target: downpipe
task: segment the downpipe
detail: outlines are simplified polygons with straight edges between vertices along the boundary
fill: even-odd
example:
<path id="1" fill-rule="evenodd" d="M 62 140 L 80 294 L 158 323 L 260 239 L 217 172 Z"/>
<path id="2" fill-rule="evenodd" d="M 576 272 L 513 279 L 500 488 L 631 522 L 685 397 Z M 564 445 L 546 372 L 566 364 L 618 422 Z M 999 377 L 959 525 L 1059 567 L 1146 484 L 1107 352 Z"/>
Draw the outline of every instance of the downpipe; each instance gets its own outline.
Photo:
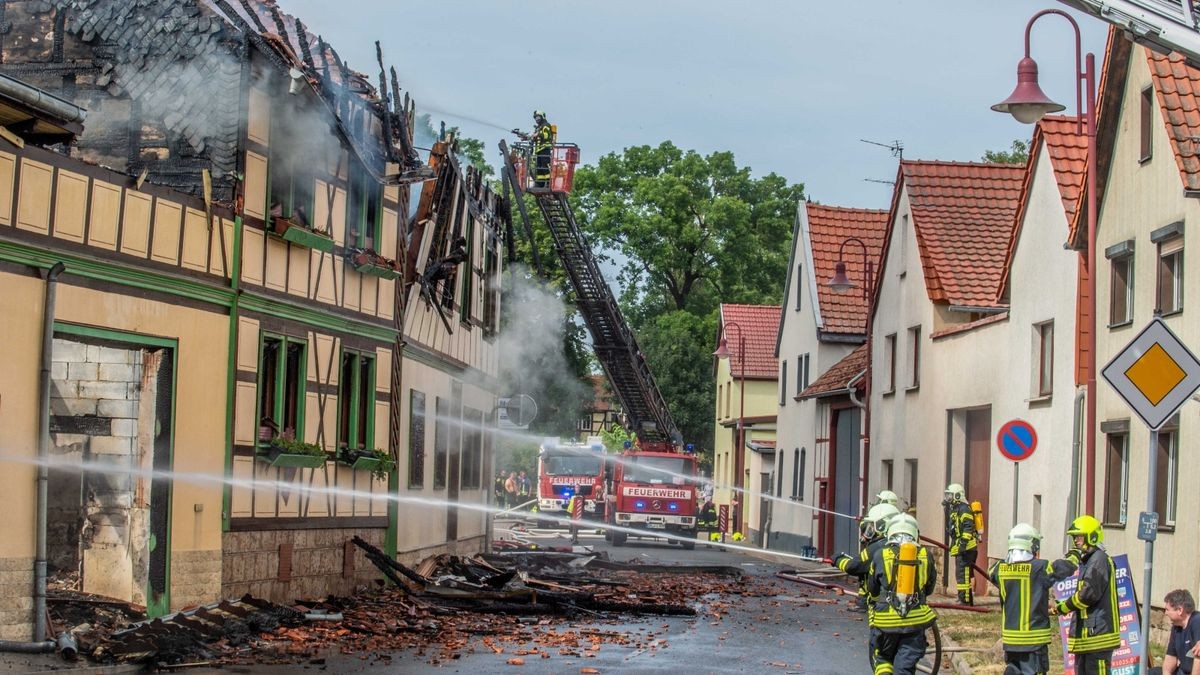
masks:
<path id="1" fill-rule="evenodd" d="M 40 643 L 47 641 L 46 604 L 47 569 L 48 491 L 48 476 L 50 396 L 54 317 L 55 313 L 57 278 L 65 269 L 63 262 L 57 262 L 47 272 L 42 334 L 38 417 L 39 428 L 37 484 L 36 549 L 34 591 L 34 618 L 35 622 L 34 641 Z"/>
<path id="2" fill-rule="evenodd" d="M 1073 400 L 1073 425 L 1071 475 L 1068 499 L 1068 510 L 1066 515 L 1065 532 L 1078 514 L 1079 475 L 1080 471 L 1081 455 L 1083 448 L 1083 429 L 1085 410 L 1084 401 L 1086 397 L 1086 387 L 1081 386 L 1076 388 L 1076 393 Z"/>

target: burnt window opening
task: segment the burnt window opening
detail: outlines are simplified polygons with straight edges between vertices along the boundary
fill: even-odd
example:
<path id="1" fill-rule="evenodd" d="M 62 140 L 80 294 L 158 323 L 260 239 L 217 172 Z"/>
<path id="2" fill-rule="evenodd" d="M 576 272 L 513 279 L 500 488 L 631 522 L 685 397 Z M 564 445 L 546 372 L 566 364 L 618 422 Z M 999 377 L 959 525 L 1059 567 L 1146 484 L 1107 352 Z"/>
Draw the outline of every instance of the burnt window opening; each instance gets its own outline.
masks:
<path id="1" fill-rule="evenodd" d="M 488 236 L 484 259 L 483 299 L 482 318 L 485 335 L 493 335 L 499 332 L 498 313 L 500 294 L 498 240 Z"/>
<path id="2" fill-rule="evenodd" d="M 347 221 L 348 233 L 347 240 L 362 248 L 367 248 L 387 256 L 389 252 L 378 251 L 377 247 L 381 240 L 380 233 L 382 220 L 381 215 L 382 187 L 371 173 L 357 161 L 352 161 L 350 165 L 349 178 L 349 190 L 347 202 Z"/>
<path id="3" fill-rule="evenodd" d="M 275 336 L 265 336 L 263 340 L 259 368 L 259 396 L 260 442 L 267 442 L 274 436 L 289 438 L 299 438 L 302 434 L 302 402 L 304 397 L 306 376 L 305 343 Z"/>
<path id="4" fill-rule="evenodd" d="M 424 485 L 425 441 L 425 425 L 426 421 L 425 394 L 413 388 L 410 392 L 408 482 L 409 489 L 422 489 Z"/>
<path id="5" fill-rule="evenodd" d="M 471 242 L 462 233 L 462 221 L 464 217 L 469 221 L 470 217 L 466 208 L 466 194 L 465 190 L 460 190 L 453 214 L 453 232 L 451 236 L 450 249 L 446 260 L 453 259 L 454 266 L 443 265 L 445 277 L 442 291 L 441 304 L 448 309 L 453 308 L 458 279 L 459 266 L 464 262 L 469 263 Z"/>
<path id="6" fill-rule="evenodd" d="M 450 407 L 448 399 L 437 397 L 435 403 L 434 463 L 433 489 L 437 490 L 446 489 L 449 445 L 449 415 Z"/>
<path id="7" fill-rule="evenodd" d="M 332 138 L 325 127 L 314 131 L 312 118 L 301 111 L 279 102 L 288 98 L 276 96 L 271 106 L 269 125 L 268 170 L 269 179 L 268 212 L 271 218 L 284 218 L 302 226 L 324 231 L 324 224 L 315 224 L 312 220 L 315 191 L 315 168 L 325 166 Z"/>
<path id="8" fill-rule="evenodd" d="M 374 441 L 373 388 L 375 373 L 374 357 L 352 351 L 343 351 L 340 372 L 338 402 L 339 415 L 338 432 L 338 448 L 351 450 L 372 449 Z"/>
<path id="9" fill-rule="evenodd" d="M 468 215 L 467 219 L 466 248 L 465 268 L 462 277 L 460 296 L 460 321 L 467 325 L 474 316 L 473 307 L 475 294 L 474 287 L 476 276 L 473 272 L 475 268 L 474 263 L 474 248 L 475 240 L 474 233 L 475 219 Z"/>
<path id="10" fill-rule="evenodd" d="M 462 455 L 461 478 L 461 489 L 480 489 L 482 479 L 482 459 L 484 412 L 466 407 L 464 411 L 464 420 L 468 425 L 464 433 Z"/>

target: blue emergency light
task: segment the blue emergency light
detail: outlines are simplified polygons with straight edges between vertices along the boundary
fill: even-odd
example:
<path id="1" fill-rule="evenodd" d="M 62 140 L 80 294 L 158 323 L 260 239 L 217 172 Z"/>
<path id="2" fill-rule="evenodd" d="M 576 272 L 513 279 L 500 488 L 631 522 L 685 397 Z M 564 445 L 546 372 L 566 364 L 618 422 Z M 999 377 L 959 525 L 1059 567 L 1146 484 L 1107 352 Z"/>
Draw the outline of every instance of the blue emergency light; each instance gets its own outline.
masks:
<path id="1" fill-rule="evenodd" d="M 625 440 L 623 444 L 624 449 L 629 450 L 632 446 L 632 441 L 630 440 Z"/>
<path id="2" fill-rule="evenodd" d="M 685 454 L 694 454 L 695 450 L 695 446 L 692 442 L 685 445 Z"/>
<path id="3" fill-rule="evenodd" d="M 636 501 L 634 505 L 636 509 L 640 509 L 638 510 L 644 509 L 646 505 L 644 501 L 638 500 L 640 501 Z"/>
<path id="4" fill-rule="evenodd" d="M 673 511 L 678 510 L 678 504 L 675 502 L 670 502 L 668 505 L 669 510 Z"/>
<path id="5" fill-rule="evenodd" d="M 574 488 L 569 486 L 562 489 L 561 498 L 569 501 L 573 497 L 575 492 Z"/>

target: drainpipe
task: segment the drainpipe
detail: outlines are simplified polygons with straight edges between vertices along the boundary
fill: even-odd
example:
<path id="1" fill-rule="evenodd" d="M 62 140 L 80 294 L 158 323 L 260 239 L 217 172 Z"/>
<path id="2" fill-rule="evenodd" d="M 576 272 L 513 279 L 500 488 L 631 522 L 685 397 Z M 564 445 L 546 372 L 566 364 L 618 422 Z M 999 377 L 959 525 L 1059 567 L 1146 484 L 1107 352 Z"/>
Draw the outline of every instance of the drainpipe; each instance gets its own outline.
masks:
<path id="1" fill-rule="evenodd" d="M 1080 469 L 1082 442 L 1082 429 L 1084 409 L 1082 403 L 1087 393 L 1086 387 L 1078 387 L 1073 401 L 1073 421 L 1072 454 L 1070 488 L 1067 502 L 1068 507 L 1065 530 L 1070 528 L 1070 524 L 1078 514 L 1078 486 Z"/>
<path id="2" fill-rule="evenodd" d="M 41 353 L 41 367 L 39 379 L 39 437 L 37 451 L 36 549 L 34 575 L 34 642 L 0 641 L 0 652 L 37 653 L 47 653 L 55 651 L 58 645 L 56 641 L 47 639 L 46 606 L 47 555 L 48 468 L 47 463 L 49 452 L 49 408 L 54 321 L 57 277 L 66 269 L 62 262 L 57 262 L 49 269 L 46 276 Z"/>
<path id="3" fill-rule="evenodd" d="M 48 475 L 50 398 L 52 354 L 57 279 L 66 267 L 62 262 L 57 262 L 47 271 L 43 325 L 41 357 L 39 416 L 39 434 L 37 478 L 37 513 L 34 603 L 35 621 L 34 640 L 39 643 L 47 640 L 46 614 L 47 546 Z"/>

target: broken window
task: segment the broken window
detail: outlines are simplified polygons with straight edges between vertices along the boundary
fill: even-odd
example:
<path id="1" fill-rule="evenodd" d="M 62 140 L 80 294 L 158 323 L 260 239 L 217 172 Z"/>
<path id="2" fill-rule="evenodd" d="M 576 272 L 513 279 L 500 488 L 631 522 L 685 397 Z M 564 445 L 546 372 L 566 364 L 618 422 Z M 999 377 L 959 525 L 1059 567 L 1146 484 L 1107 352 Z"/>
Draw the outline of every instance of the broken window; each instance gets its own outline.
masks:
<path id="1" fill-rule="evenodd" d="M 338 448 L 353 450 L 374 448 L 374 438 L 374 360 L 372 356 L 351 351 L 343 351 L 341 363 L 338 400 L 339 408 Z"/>
<path id="2" fill-rule="evenodd" d="M 378 251 L 377 246 L 380 241 L 382 189 L 380 183 L 357 161 L 350 161 L 349 187 L 347 201 L 347 242 L 361 248 L 367 248 L 385 255 L 389 252 Z"/>
<path id="3" fill-rule="evenodd" d="M 460 295 L 460 321 L 467 325 L 473 317 L 474 285 L 475 280 L 473 258 L 475 238 L 474 233 L 475 219 L 468 214 L 466 218 L 466 254 L 464 271 L 462 278 Z"/>
<path id="4" fill-rule="evenodd" d="M 304 116 L 282 104 L 273 104 L 271 108 L 268 162 L 269 185 L 268 212 L 272 218 L 285 218 L 303 226 L 311 228 L 315 186 L 314 167 L 323 165 L 327 142 L 311 130 L 305 132 L 302 128 Z"/>
<path id="5" fill-rule="evenodd" d="M 302 406 L 305 390 L 305 342 L 276 336 L 264 336 L 260 361 L 259 402 L 260 433 L 259 440 L 263 442 L 269 441 L 272 436 L 281 436 L 298 439 L 302 434 Z"/>
<path id="6" fill-rule="evenodd" d="M 481 488 L 482 464 L 483 422 L 484 416 L 483 411 L 468 408 L 464 409 L 464 421 L 467 426 L 465 430 L 462 455 L 461 478 L 461 488 L 466 489 L 477 489 Z"/>
<path id="7" fill-rule="evenodd" d="M 433 488 L 437 490 L 446 489 L 449 440 L 449 401 L 442 397 L 437 397 L 435 401 L 434 463 Z"/>
<path id="8" fill-rule="evenodd" d="M 425 394 L 413 388 L 410 392 L 409 449 L 408 468 L 408 487 L 419 489 L 424 487 L 425 437 L 425 421 L 426 417 L 425 402 Z"/>

